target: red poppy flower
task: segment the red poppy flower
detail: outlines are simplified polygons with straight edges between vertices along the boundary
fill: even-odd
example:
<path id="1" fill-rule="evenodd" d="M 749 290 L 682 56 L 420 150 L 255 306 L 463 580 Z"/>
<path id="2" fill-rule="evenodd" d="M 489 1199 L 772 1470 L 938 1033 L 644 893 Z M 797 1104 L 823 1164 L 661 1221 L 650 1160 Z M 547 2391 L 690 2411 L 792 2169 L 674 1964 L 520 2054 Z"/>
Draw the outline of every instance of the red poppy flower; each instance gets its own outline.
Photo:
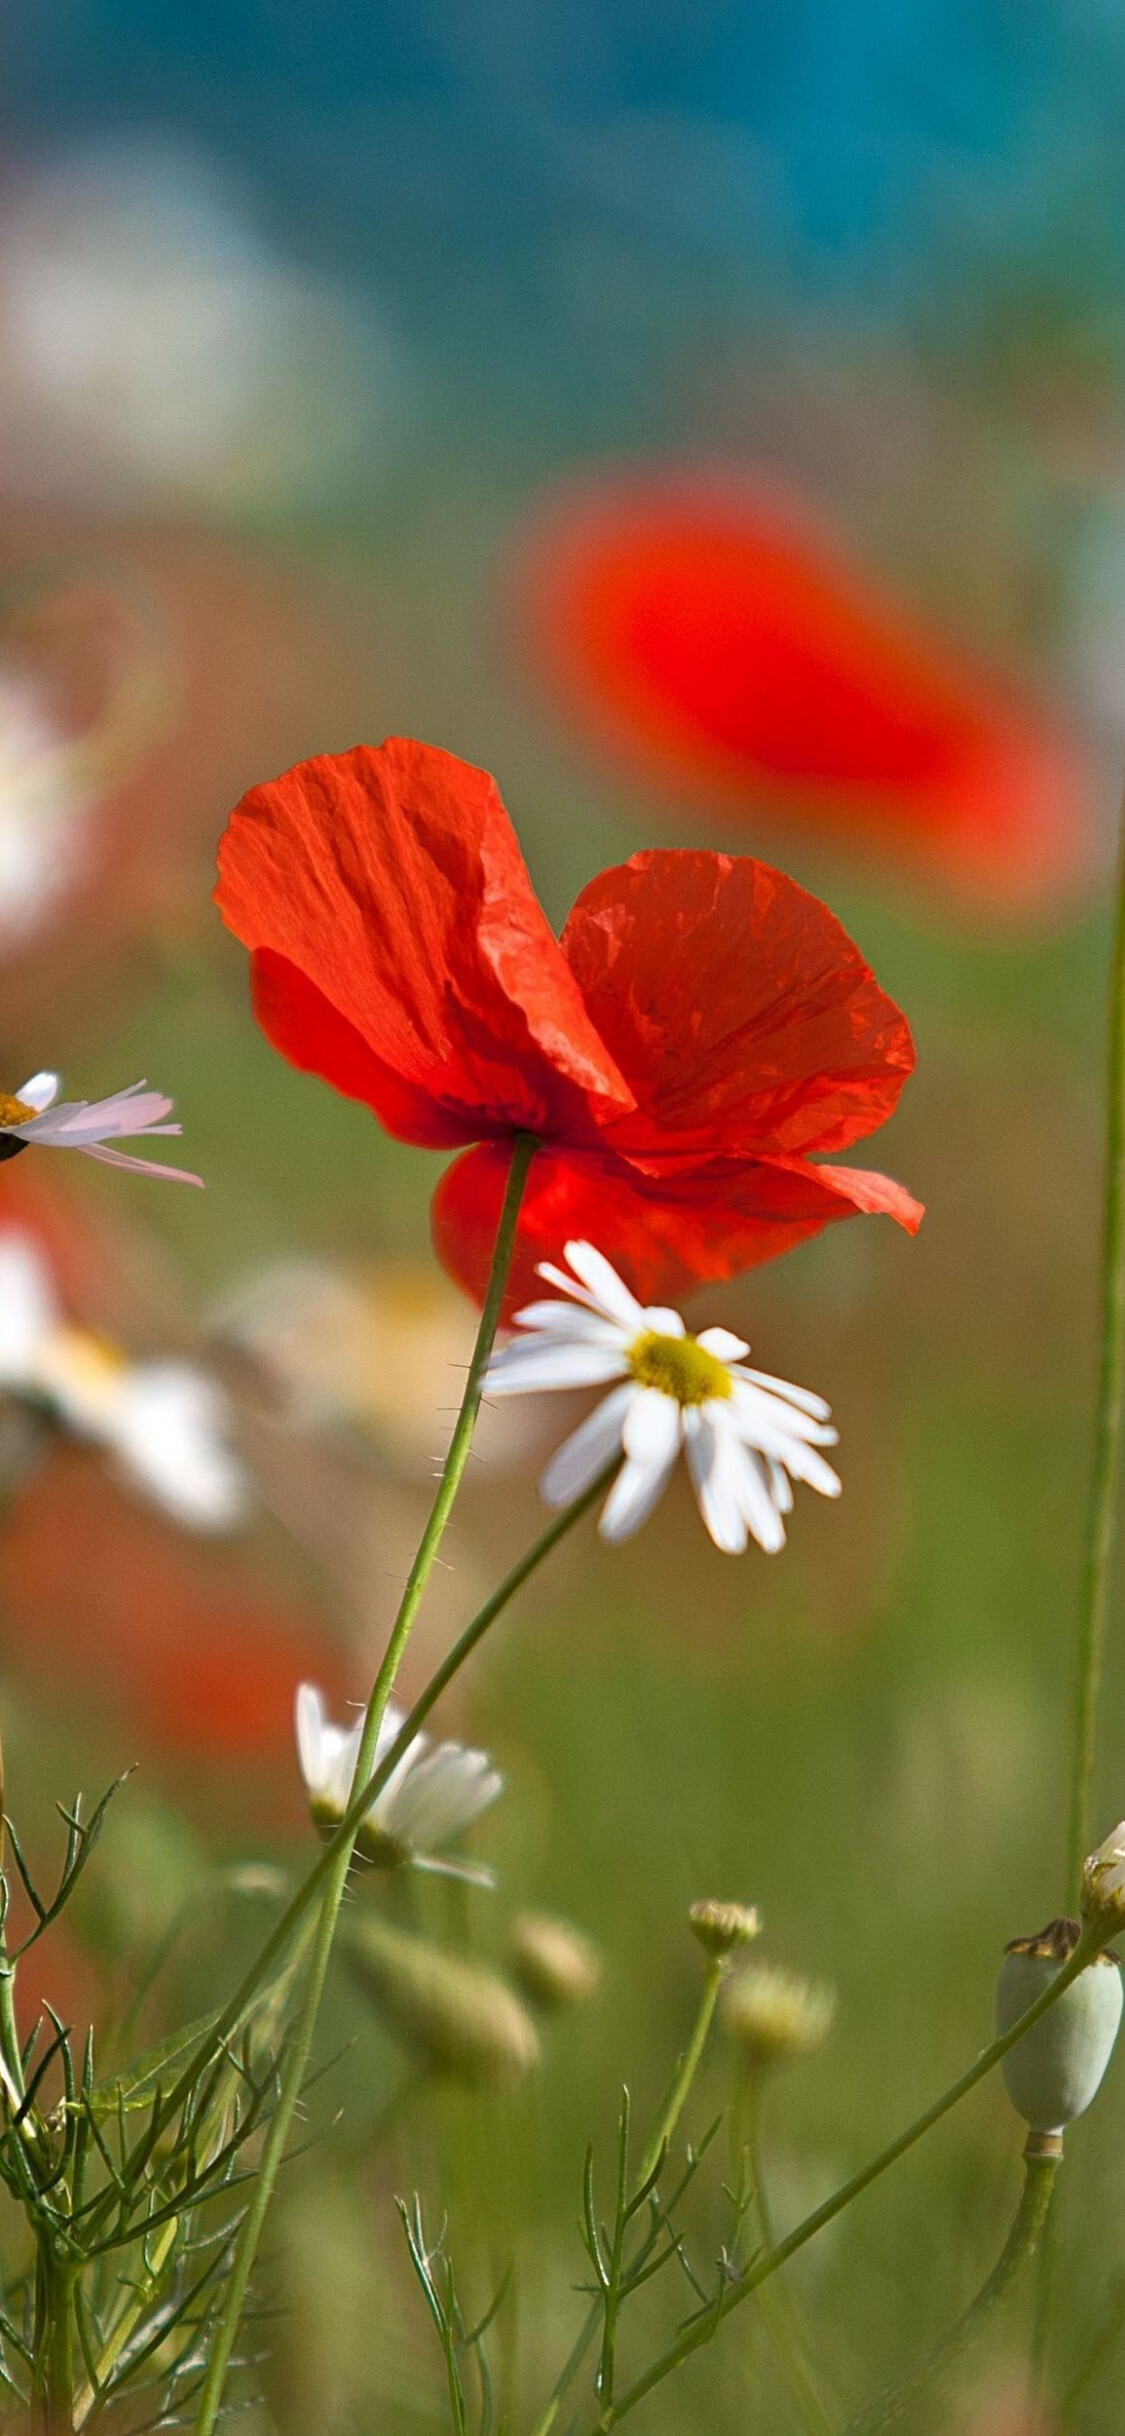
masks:
<path id="1" fill-rule="evenodd" d="M 557 941 L 538 903 L 497 788 L 489 776 L 428 745 L 394 739 L 304 763 L 243 798 L 222 842 L 217 900 L 226 922 L 251 950 L 255 1009 L 268 1037 L 295 1064 L 365 1102 L 394 1135 L 431 1148 L 478 1144 L 442 1180 L 434 1210 L 438 1254 L 455 1278 L 479 1295 L 487 1270 L 511 1137 L 529 1130 L 545 1145 L 532 1163 L 509 1302 L 526 1292 L 533 1262 L 588 1234 L 646 1293 L 669 1294 L 767 1260 L 836 1218 L 881 1208 L 913 1230 L 922 1213 L 906 1191 L 884 1178 L 812 1161 L 848 1147 L 888 1116 L 915 1061 L 907 1024 L 829 910 L 780 873 L 757 861 L 703 851 L 643 853 L 590 883 Z"/>
<path id="2" fill-rule="evenodd" d="M 805 508 L 761 480 L 675 468 L 587 481 L 564 490 L 542 513 L 522 545 L 516 584 L 520 644 L 568 718 L 641 778 L 721 816 L 795 819 L 840 842 L 889 849 L 969 898 L 1015 910 L 1053 901 L 1083 878 L 1091 862 L 1091 811 L 1076 758 L 1044 720 L 992 678 L 973 668 L 862 572 Z"/>

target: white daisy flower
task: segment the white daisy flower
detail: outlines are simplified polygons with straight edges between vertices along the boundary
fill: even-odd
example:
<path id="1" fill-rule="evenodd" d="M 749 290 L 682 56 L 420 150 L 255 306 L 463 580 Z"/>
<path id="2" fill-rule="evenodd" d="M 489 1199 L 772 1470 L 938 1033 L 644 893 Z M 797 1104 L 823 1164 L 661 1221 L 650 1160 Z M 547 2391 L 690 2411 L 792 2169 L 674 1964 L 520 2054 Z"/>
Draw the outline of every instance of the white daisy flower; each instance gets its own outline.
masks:
<path id="1" fill-rule="evenodd" d="M 181 1134 L 179 1122 L 166 1123 L 174 1102 L 160 1093 L 147 1091 L 142 1081 L 99 1102 L 58 1103 L 60 1076 L 44 1070 L 28 1079 L 14 1097 L 0 1092 L 0 1162 L 30 1145 L 77 1150 L 101 1162 L 137 1173 L 201 1186 L 204 1180 L 188 1171 L 129 1156 L 106 1145 L 121 1137 Z"/>
<path id="2" fill-rule="evenodd" d="M 547 1263 L 538 1272 L 570 1300 L 535 1302 L 515 1316 L 527 1333 L 492 1354 L 485 1391 L 503 1396 L 606 1384 L 611 1392 L 555 1453 L 539 1484 L 546 1503 L 561 1508 L 583 1493 L 618 1451 L 625 1457 L 601 1514 L 600 1533 L 611 1542 L 623 1541 L 640 1527 L 660 1498 L 683 1448 L 705 1526 L 721 1551 L 741 1554 L 751 1536 L 769 1553 L 782 1548 L 795 1479 L 835 1498 L 842 1483 L 817 1449 L 837 1442 L 827 1403 L 814 1394 L 744 1365 L 749 1345 L 724 1328 L 712 1326 L 693 1338 L 673 1309 L 640 1306 L 605 1257 L 586 1241 L 570 1241 L 564 1249 L 573 1277 Z"/>
<path id="3" fill-rule="evenodd" d="M 31 1233 L 12 1227 L 0 1229 L 0 1390 L 46 1408 L 72 1434 L 107 1448 L 126 1477 L 187 1528 L 208 1532 L 227 1530 L 241 1520 L 249 1503 L 248 1478 L 225 1438 L 229 1407 L 219 1389 L 189 1364 L 173 1361 L 133 1362 L 93 1333 L 66 1320 L 49 1269 Z"/>
<path id="4" fill-rule="evenodd" d="M 363 1857 L 386 1868 L 406 1864 L 488 1886 L 494 1884 L 493 1872 L 479 1865 L 433 1857 L 462 1834 L 502 1792 L 503 1780 L 486 1753 L 451 1742 L 434 1743 L 423 1733 L 413 1739 L 385 1785 L 370 1806 L 356 1841 Z M 329 1831 L 340 1823 L 351 1799 L 362 1732 L 362 1718 L 344 1727 L 330 1720 L 323 1695 L 313 1684 L 302 1683 L 296 1696 L 296 1730 L 298 1757 L 315 1824 Z M 384 1759 L 404 1723 L 402 1713 L 389 1703 L 379 1730 L 375 1766 Z"/>

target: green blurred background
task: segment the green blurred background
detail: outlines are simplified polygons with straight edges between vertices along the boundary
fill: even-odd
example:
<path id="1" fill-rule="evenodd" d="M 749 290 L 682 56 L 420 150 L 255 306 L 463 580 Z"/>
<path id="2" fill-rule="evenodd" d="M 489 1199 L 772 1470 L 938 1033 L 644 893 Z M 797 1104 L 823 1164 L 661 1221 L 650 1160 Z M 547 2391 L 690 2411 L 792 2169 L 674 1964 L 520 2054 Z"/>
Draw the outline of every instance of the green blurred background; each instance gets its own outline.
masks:
<path id="1" fill-rule="evenodd" d="M 366 1112 L 280 1064 L 252 1025 L 243 959 L 208 905 L 213 842 L 240 791 L 303 754 L 413 732 L 494 770 L 553 921 L 594 871 L 656 841 L 764 852 L 829 899 L 915 1027 L 919 1071 L 871 1155 L 929 1205 L 916 1243 L 879 1221 L 852 1223 L 695 1306 L 750 1336 L 758 1363 L 830 1396 L 840 1431 L 841 1503 L 800 1502 L 781 1558 L 718 1556 L 679 1482 L 636 1544 L 610 1552 L 585 1525 L 500 1624 L 442 1722 L 493 1752 L 508 1785 L 473 1841 L 500 1884 L 463 1902 L 425 1882 L 422 1925 L 502 1959 L 508 1920 L 530 1905 L 579 1922 L 604 1958 L 598 1996 L 546 2035 L 543 2068 L 507 2098 L 401 2088 L 410 2066 L 340 1969 L 323 2027 L 309 2147 L 287 2172 L 259 2286 L 283 2311 L 263 2328 L 255 2436 L 370 2436 L 445 2425 L 441 2373 L 391 2202 L 417 2187 L 449 2233 L 474 2310 L 512 2255 L 517 2275 L 498 2338 L 519 2430 L 529 2429 L 580 2315 L 579 2193 L 587 2139 L 607 2179 L 621 2082 L 647 2121 L 690 2024 L 700 1973 L 686 1908 L 708 1893 L 760 1903 L 768 1954 L 839 1988 L 829 2044 L 776 2080 L 767 2124 L 778 2218 L 795 2218 L 894 2130 L 985 2042 L 1001 1947 L 1063 1907 L 1071 1668 L 1095 1378 L 1108 872 L 1125 710 L 1125 408 L 1120 215 L 1122 32 L 1111 11 L 1053 6 L 1018 26 L 999 8 L 796 8 L 785 28 L 725 9 L 543 13 L 332 7 L 317 42 L 287 8 L 136 12 L 106 5 L 13 11 L 0 248 L 0 875 L 0 1087 L 51 1064 L 85 1097 L 147 1077 L 174 1095 L 201 1196 L 24 1159 L 0 1170 L 0 1215 L 48 1245 L 71 1316 L 139 1356 L 175 1350 L 221 1381 L 256 1492 L 252 1521 L 231 1540 L 188 1536 L 114 1479 L 100 1454 L 7 1414 L 0 1572 L 0 1687 L 10 1806 L 37 1855 L 52 1850 L 53 1803 L 135 1761 L 82 1906 L 43 1961 L 43 1990 L 75 2020 L 119 2012 L 128 1980 L 186 1903 L 195 1907 L 145 2009 L 152 2029 L 203 2007 L 270 1916 L 270 1893 L 223 1893 L 217 1870 L 311 1857 L 288 1714 L 302 1672 L 354 1700 L 369 1685 L 458 1387 L 467 1320 L 428 1255 L 427 1206 L 440 1162 L 383 1139 Z M 547 691 L 510 600 L 522 535 L 558 476 L 643 467 L 655 453 L 793 486 L 930 631 L 1058 719 L 1076 768 L 1076 883 L 1029 910 L 964 898 L 913 861 L 909 801 L 878 847 L 842 813 L 830 838 L 800 812 L 639 782 Z M 991 2081 L 802 2259 L 792 2278 L 836 2425 L 962 2306 L 999 2247 L 1018 2185 L 1019 2125 Z M 1125 2087 L 1119 2067 L 1069 2143 L 1053 2258 L 1047 2430 L 1113 2427 L 1125 2336 Z M 404 1680 L 408 1691 L 537 1527 L 536 1465 L 565 1426 L 558 1412 L 483 1439 Z M 796 2430 L 802 2422 L 753 2307 L 637 2415 L 638 2432 Z M 1026 2293 L 966 2369 L 913 2407 L 912 2428 L 1028 2436 Z M 283 1269 L 268 1309 L 295 1316 L 282 1356 L 254 1337 L 262 1275 L 297 1260 L 348 1286 L 370 1332 L 345 1362 Z M 1096 1789 L 1100 1831 L 1125 1808 L 1125 1678 L 1116 1598 Z M 714 2158 L 687 2209 L 691 2254 L 709 2271 L 723 2220 Z M 729 2057 L 717 2037 L 690 2109 L 697 2136 L 728 2100 Z M 681 2304 L 658 2283 L 625 2341 L 639 2365 Z"/>

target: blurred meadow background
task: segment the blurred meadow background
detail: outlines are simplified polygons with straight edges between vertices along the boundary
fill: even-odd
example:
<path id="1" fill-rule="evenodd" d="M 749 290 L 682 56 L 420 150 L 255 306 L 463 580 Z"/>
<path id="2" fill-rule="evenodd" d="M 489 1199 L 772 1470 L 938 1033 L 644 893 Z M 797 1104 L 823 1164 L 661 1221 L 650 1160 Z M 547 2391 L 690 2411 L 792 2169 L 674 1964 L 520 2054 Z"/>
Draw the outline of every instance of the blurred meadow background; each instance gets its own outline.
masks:
<path id="1" fill-rule="evenodd" d="M 313 1846 L 291 1736 L 296 1681 L 367 1693 L 472 1347 L 472 1315 L 432 1260 L 426 1208 L 440 1166 L 272 1055 L 250 1018 L 244 958 L 209 905 L 215 840 L 240 792 L 306 754 L 413 733 L 494 771 L 553 920 L 595 871 L 650 843 L 761 853 L 831 902 L 915 1027 L 920 1067 L 874 1156 L 929 1204 L 917 1242 L 880 1223 L 841 1228 L 697 1303 L 752 1340 L 755 1361 L 832 1399 L 845 1497 L 800 1502 L 784 1555 L 719 1556 L 679 1482 L 635 1544 L 612 1551 L 584 1525 L 498 1628 L 441 1722 L 493 1754 L 507 1785 L 472 1839 L 495 1892 L 421 1882 L 421 1923 L 502 1962 L 513 1917 L 531 1908 L 576 1922 L 601 1954 L 598 1992 L 544 2030 L 542 2064 L 510 2093 L 430 2086 L 339 1963 L 302 2154 L 287 2167 L 267 2249 L 254 2436 L 405 2436 L 447 2424 L 440 2366 L 392 2203 L 418 2186 L 449 2232 L 474 2309 L 516 2259 L 499 2338 L 513 2427 L 530 2426 L 582 2314 L 578 2206 L 588 2137 L 607 2176 L 620 2083 L 649 2121 L 692 2019 L 700 1972 L 685 1913 L 707 1894 L 761 1904 L 765 1954 L 838 1989 L 830 2040 L 775 2079 L 767 2125 L 778 2221 L 795 2220 L 985 2043 L 1001 1946 L 1063 1908 L 1070 1681 L 1095 1365 L 1108 899 L 1125 732 L 1125 19 L 1104 1 L 739 4 L 294 0 L 10 0 L 0 50 L 0 1089 L 50 1065 L 89 1098 L 145 1075 L 175 1096 L 198 1196 L 29 1157 L 0 1169 L 0 1239 L 30 1241 L 88 1360 L 186 1360 L 214 1382 L 245 1477 L 237 1514 L 187 1513 L 13 1387 L 0 1401 L 0 1696 L 9 1808 L 45 1863 L 61 1833 L 52 1805 L 136 1762 L 80 1901 L 38 1953 L 42 1994 L 80 2025 L 152 1966 L 146 2029 L 205 2011 Z M 834 2426 L 942 2329 L 987 2270 L 1015 2202 L 1020 2127 L 993 2079 L 800 2260 L 793 2276 Z M 1120 2066 L 1069 2143 L 1053 2249 L 1046 2431 L 1114 2426 L 1125 2350 L 1125 2081 Z M 536 1471 L 563 1428 L 558 1404 L 490 1414 L 404 1679 L 408 1693 L 538 1526 Z M 804 2425 L 753 2304 L 637 2414 L 638 2431 L 788 2434 Z M 1026 2293 L 957 2376 L 913 2406 L 917 2430 L 1028 2436 Z M 1125 1650 L 1116 1602 L 1099 1766 L 1099 1833 L 1125 1808 Z M 729 2055 L 717 2038 L 691 2108 L 697 2137 L 728 2100 Z M 700 2261 L 714 2256 L 716 2174 L 689 2221 Z"/>

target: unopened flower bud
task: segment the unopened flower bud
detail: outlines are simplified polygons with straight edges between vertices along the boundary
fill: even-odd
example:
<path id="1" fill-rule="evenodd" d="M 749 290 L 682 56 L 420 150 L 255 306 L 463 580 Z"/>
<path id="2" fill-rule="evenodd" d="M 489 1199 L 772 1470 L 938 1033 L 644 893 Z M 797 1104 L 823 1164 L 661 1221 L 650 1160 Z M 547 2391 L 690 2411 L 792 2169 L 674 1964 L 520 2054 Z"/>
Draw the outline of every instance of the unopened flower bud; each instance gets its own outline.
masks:
<path id="1" fill-rule="evenodd" d="M 1012 2104 L 1034 2131 L 1058 2133 L 1089 2106 L 1103 2078 L 1120 2027 L 1123 1999 L 1121 1972 L 1115 1957 L 1105 1952 L 1098 1954 L 1002 2060 L 1001 2069 Z M 1061 1917 L 1034 1935 L 1014 1940 L 1007 1946 L 997 1985 L 996 2020 L 999 2035 L 1008 2031 L 1057 1975 L 1080 1941 L 1081 1929 L 1077 1920 Z"/>
<path id="2" fill-rule="evenodd" d="M 534 2024 L 515 1992 L 491 1969 L 371 1916 L 351 1925 L 346 1948 L 359 1981 L 403 2043 L 420 2055 L 433 2072 L 472 2083 L 494 2083 L 517 2078 L 539 2061 L 539 2040 Z"/>
<path id="3" fill-rule="evenodd" d="M 1108 1938 L 1125 1927 L 1125 1821 L 1121 1821 L 1085 1861 L 1083 1868 L 1081 1906 L 1083 1917 Z"/>
<path id="4" fill-rule="evenodd" d="M 693 1904 L 689 1913 L 689 1924 L 696 1939 L 709 1955 L 722 1959 L 752 1940 L 760 1933 L 762 1923 L 757 1907 L 706 1898 Z"/>
<path id="5" fill-rule="evenodd" d="M 547 2013 L 579 2005 L 592 1995 L 600 1978 L 600 1961 L 592 1942 L 568 1922 L 547 1914 L 526 1913 L 515 1919 L 510 1932 L 510 1953 L 514 1975 L 531 2005 Z"/>
<path id="6" fill-rule="evenodd" d="M 775 1964 L 753 1963 L 733 1974 L 722 1995 L 723 2021 L 729 2035 L 740 2046 L 751 2065 L 758 2068 L 814 2052 L 826 2040 L 836 2011 L 836 1992 L 829 1984 L 812 1982 Z"/>

